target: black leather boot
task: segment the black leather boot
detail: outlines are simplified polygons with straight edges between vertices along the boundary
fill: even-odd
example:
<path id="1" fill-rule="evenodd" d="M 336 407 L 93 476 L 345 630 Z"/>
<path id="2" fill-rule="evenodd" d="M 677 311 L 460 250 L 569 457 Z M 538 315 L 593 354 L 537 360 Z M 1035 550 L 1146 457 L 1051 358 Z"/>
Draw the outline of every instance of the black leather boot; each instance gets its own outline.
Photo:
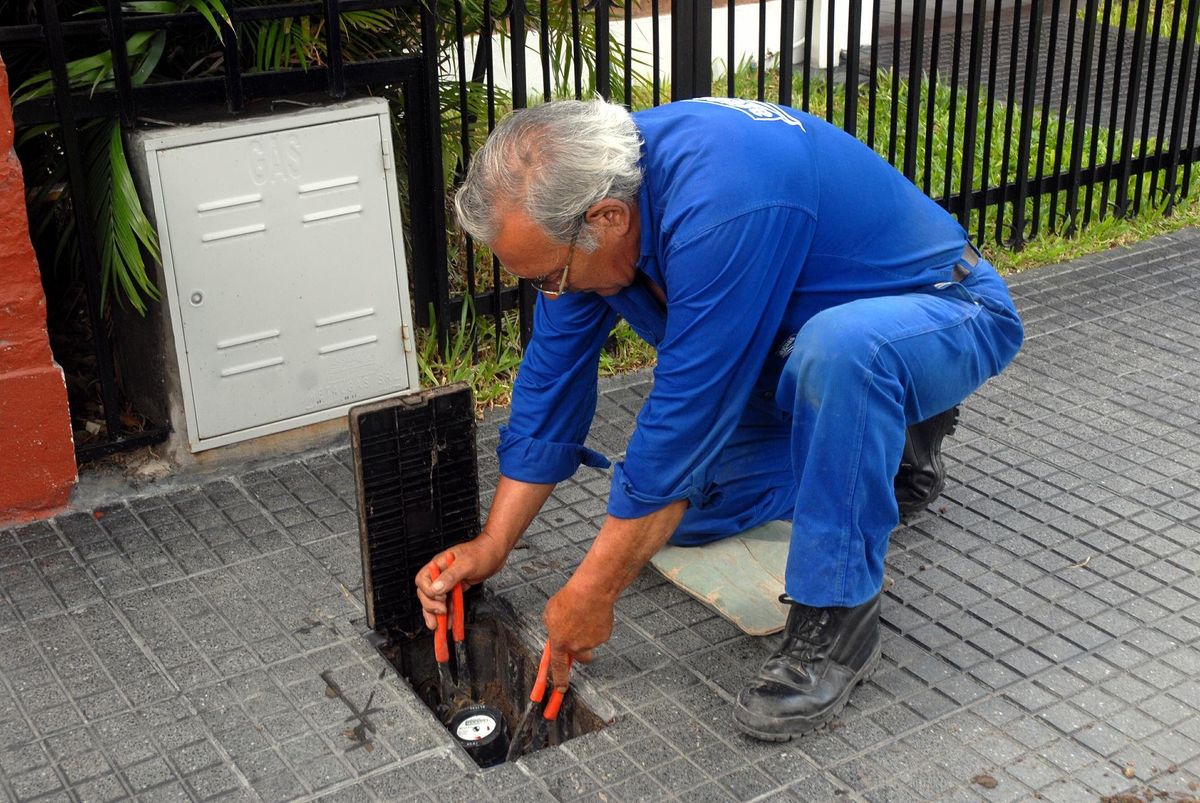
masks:
<path id="1" fill-rule="evenodd" d="M 901 464 L 894 480 L 894 490 L 901 517 L 907 517 L 922 511 L 940 495 L 945 485 L 945 469 L 941 455 L 941 447 L 944 438 L 954 432 L 959 418 L 959 408 L 956 406 L 907 429 L 905 446 Z"/>
<path id="2" fill-rule="evenodd" d="M 855 686 L 867 678 L 877 665 L 880 657 L 879 594 L 868 602 L 853 608 L 812 608 L 792 601 L 785 595 L 779 599 L 792 605 L 785 628 L 783 642 L 779 650 L 766 661 L 756 677 L 739 693 L 734 710 L 734 720 L 740 730 L 755 738 L 771 741 L 785 741 L 818 728 L 830 720 L 843 708 Z"/>

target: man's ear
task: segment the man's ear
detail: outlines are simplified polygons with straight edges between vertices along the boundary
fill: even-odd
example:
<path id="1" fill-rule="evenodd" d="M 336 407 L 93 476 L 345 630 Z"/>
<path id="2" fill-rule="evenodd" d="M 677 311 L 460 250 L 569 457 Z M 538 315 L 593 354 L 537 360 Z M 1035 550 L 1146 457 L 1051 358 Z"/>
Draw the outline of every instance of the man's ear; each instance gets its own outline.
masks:
<path id="1" fill-rule="evenodd" d="M 632 222 L 633 209 L 630 204 L 616 199 L 606 198 L 592 205 L 586 213 L 585 218 L 589 225 L 616 234 L 624 234 L 629 228 Z"/>

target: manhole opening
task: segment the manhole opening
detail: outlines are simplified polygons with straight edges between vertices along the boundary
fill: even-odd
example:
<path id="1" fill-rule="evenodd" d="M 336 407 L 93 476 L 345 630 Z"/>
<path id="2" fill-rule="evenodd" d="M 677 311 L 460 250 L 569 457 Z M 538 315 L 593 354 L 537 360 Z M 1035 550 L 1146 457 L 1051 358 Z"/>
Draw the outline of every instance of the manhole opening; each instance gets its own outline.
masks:
<path id="1" fill-rule="evenodd" d="M 443 693 L 434 655 L 433 634 L 427 632 L 414 636 L 391 637 L 377 641 L 378 648 L 469 756 L 481 767 L 490 767 L 504 762 L 508 746 L 527 707 L 541 656 L 540 650 L 534 651 L 518 635 L 511 616 L 496 597 L 482 593 L 472 593 L 467 596 L 467 650 L 472 682 L 470 700 L 500 714 L 499 734 L 493 738 L 491 723 L 486 726 L 486 745 L 472 737 L 464 715 L 471 714 L 459 704 L 457 713 Z M 521 754 L 526 755 L 602 728 L 605 722 L 574 689 L 564 699 L 559 716 L 546 730 L 546 738 L 539 744 L 532 744 Z M 452 649 L 450 664 L 453 679 L 460 676 Z"/>

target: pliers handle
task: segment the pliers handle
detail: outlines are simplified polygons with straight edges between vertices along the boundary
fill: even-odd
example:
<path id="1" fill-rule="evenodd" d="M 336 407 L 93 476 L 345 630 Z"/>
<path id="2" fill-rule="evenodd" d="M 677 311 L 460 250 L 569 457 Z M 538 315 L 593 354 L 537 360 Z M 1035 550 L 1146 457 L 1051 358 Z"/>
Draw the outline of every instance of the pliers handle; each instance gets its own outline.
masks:
<path id="1" fill-rule="evenodd" d="M 549 682 L 549 675 L 551 656 L 551 649 L 549 640 L 547 640 L 539 664 L 539 668 L 530 697 L 531 702 L 538 704 L 543 702 Z M 551 693 L 549 702 L 544 706 L 543 715 L 544 720 L 552 721 L 557 718 L 565 694 L 565 690 L 554 689 Z M 568 671 L 573 661 L 568 655 Z"/>
<path id="2" fill-rule="evenodd" d="M 463 596 L 463 585 L 460 581 L 453 587 L 449 604 L 452 614 L 454 645 L 458 668 L 458 683 L 450 677 L 449 664 L 448 614 L 437 614 L 434 638 L 434 651 L 443 697 L 453 712 L 454 706 L 470 704 L 472 687 L 465 641 L 465 608 Z M 442 573 L 435 563 L 430 565 L 430 577 L 436 581 Z M 447 553 L 445 558 L 447 569 L 455 563 L 453 553 Z"/>
<path id="3" fill-rule="evenodd" d="M 539 749 L 546 740 L 550 724 L 557 719 L 563 700 L 565 691 L 553 690 L 547 703 L 543 707 L 549 682 L 551 655 L 550 641 L 546 640 L 534 684 L 526 708 L 510 744 L 506 760 L 511 761 L 530 750 Z M 537 718 L 537 708 L 542 707 L 541 718 Z M 568 658 L 568 670 L 572 659 Z"/>
<path id="4" fill-rule="evenodd" d="M 465 610 L 462 582 L 455 584 L 451 592 L 451 599 L 448 606 L 451 610 L 453 639 L 457 643 L 461 644 L 465 639 Z M 436 614 L 437 626 L 435 632 L 435 657 L 438 663 L 449 662 L 448 614 Z M 441 575 L 441 571 L 434 562 L 430 567 L 430 575 L 432 580 L 436 581 Z M 453 553 L 446 553 L 447 570 L 453 565 L 454 561 Z"/>

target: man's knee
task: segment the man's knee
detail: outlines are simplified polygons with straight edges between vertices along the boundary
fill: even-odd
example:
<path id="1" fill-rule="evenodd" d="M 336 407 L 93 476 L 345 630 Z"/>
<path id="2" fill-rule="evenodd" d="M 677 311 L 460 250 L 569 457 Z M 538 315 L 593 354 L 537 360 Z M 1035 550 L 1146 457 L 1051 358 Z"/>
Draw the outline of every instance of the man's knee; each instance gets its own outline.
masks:
<path id="1" fill-rule="evenodd" d="M 835 308 L 817 314 L 804 325 L 796 337 L 793 348 L 782 371 L 776 395 L 777 402 L 784 410 L 793 410 L 801 402 L 815 409 L 834 398 L 838 394 L 856 393 L 868 378 L 874 357 L 879 345 L 878 340 L 868 322 L 841 309 Z"/>

